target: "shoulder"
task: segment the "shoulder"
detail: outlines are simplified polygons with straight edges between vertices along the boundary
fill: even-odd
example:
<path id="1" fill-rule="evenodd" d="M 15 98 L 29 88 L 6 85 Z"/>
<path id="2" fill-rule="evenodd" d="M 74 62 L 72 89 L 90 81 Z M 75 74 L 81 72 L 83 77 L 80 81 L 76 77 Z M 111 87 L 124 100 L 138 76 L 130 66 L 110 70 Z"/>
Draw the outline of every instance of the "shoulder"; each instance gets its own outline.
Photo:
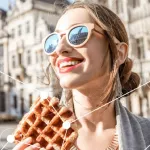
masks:
<path id="1" fill-rule="evenodd" d="M 146 118 L 134 115 L 133 115 L 140 124 L 141 124 L 145 123 L 143 124 L 148 123 L 149 126 L 150 124 L 150 118 Z"/>
<path id="2" fill-rule="evenodd" d="M 125 108 L 127 112 L 128 116 L 129 117 L 131 122 L 132 122 L 132 125 L 135 129 L 138 123 L 138 127 L 139 125 L 141 130 L 146 143 L 150 143 L 150 118 L 146 118 L 139 116 L 135 115 L 129 111 Z M 132 121 L 133 120 L 135 121 Z"/>
<path id="3" fill-rule="evenodd" d="M 139 116 L 136 115 L 127 110 L 127 108 L 125 108 L 127 112 L 129 117 L 132 118 L 133 118 L 142 126 L 146 126 L 144 127 L 148 126 L 150 130 L 150 118 L 146 118 Z"/>
<path id="4" fill-rule="evenodd" d="M 138 123 L 141 127 L 149 127 L 149 130 L 150 130 L 150 118 L 144 118 L 145 117 L 138 116 L 134 114 L 131 112 L 126 107 L 123 106 L 129 119 L 132 122 L 133 121 L 133 124 L 134 122 Z M 134 121 L 133 120 L 134 120 Z"/>
<path id="5" fill-rule="evenodd" d="M 119 125 L 120 123 L 120 127 L 121 131 L 124 135 L 125 136 L 121 138 L 125 138 L 124 141 L 126 143 L 129 145 L 136 146 L 140 143 L 140 145 L 143 149 L 144 146 L 150 145 L 150 119 L 142 117 L 135 115 L 131 112 L 118 101 L 117 103 L 116 101 L 116 111 L 117 117 L 116 115 Z M 132 143 L 130 142 L 131 140 L 132 142 Z M 133 142 L 134 140 L 134 144 Z"/>
<path id="6" fill-rule="evenodd" d="M 150 118 L 146 118 L 139 116 L 136 115 L 131 112 L 119 102 L 118 104 L 119 106 L 119 113 L 121 113 L 123 117 L 127 117 L 131 122 L 134 121 L 132 122 L 136 122 L 143 126 L 148 126 L 150 130 Z"/>
<path id="7" fill-rule="evenodd" d="M 143 133 L 145 133 L 149 135 L 149 140 L 150 138 L 150 131 L 149 133 L 150 129 L 150 118 L 146 118 L 134 115 L 135 114 L 132 114 L 133 116 L 137 121 L 140 125 L 141 127 L 141 131 L 142 129 Z"/>

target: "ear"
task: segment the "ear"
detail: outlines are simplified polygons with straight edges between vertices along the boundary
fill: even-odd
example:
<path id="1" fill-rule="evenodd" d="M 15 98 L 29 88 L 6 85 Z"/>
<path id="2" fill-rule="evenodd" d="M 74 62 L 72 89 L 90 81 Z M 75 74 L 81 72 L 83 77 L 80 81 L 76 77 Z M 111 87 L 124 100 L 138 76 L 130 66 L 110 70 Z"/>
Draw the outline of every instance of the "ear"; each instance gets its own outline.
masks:
<path id="1" fill-rule="evenodd" d="M 118 43 L 117 46 L 118 54 L 117 65 L 118 69 L 120 65 L 124 63 L 128 55 L 128 45 L 126 43 L 122 42 L 120 43 Z"/>

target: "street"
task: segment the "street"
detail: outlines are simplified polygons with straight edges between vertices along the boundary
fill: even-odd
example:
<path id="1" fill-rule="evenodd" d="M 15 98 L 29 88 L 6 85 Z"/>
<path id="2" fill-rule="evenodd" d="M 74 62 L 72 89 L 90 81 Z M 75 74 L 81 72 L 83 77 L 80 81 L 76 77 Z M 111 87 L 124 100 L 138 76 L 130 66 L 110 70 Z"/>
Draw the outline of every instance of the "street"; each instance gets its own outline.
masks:
<path id="1" fill-rule="evenodd" d="M 0 123 L 0 150 L 12 150 L 14 146 L 14 144 L 10 143 L 7 142 L 7 136 L 12 134 L 15 129 L 17 125 L 17 123 L 11 123 L 7 122 L 9 123 Z"/>

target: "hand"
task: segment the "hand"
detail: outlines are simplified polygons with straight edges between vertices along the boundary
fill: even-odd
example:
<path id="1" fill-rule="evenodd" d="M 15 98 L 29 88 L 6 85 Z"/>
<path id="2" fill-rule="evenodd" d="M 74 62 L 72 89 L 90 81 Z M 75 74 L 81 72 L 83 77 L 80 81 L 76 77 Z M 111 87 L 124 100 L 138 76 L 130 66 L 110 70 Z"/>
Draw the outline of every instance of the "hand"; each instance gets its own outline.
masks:
<path id="1" fill-rule="evenodd" d="M 20 143 L 15 146 L 13 150 L 40 150 L 40 145 L 41 144 L 37 143 L 33 145 L 31 145 L 32 141 L 32 138 L 30 137 L 26 139 L 25 140 L 20 142 Z"/>

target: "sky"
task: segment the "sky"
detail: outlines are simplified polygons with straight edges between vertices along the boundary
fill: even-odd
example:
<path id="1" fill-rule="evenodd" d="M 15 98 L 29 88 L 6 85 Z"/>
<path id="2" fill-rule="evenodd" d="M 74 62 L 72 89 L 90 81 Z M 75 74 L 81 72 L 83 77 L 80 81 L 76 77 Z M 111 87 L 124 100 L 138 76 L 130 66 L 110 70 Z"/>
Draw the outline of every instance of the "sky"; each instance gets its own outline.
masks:
<path id="1" fill-rule="evenodd" d="M 0 0 L 0 8 L 7 10 L 8 8 L 8 0 Z"/>
<path id="2" fill-rule="evenodd" d="M 3 10 L 8 10 L 8 5 L 9 1 L 12 3 L 16 0 L 0 0 L 0 8 L 5 9 Z"/>
<path id="3" fill-rule="evenodd" d="M 13 3 L 15 0 L 0 0 L 0 8 L 5 9 L 3 10 L 8 10 L 8 5 L 9 1 Z M 75 0 L 69 0 L 67 1 L 73 2 Z"/>

